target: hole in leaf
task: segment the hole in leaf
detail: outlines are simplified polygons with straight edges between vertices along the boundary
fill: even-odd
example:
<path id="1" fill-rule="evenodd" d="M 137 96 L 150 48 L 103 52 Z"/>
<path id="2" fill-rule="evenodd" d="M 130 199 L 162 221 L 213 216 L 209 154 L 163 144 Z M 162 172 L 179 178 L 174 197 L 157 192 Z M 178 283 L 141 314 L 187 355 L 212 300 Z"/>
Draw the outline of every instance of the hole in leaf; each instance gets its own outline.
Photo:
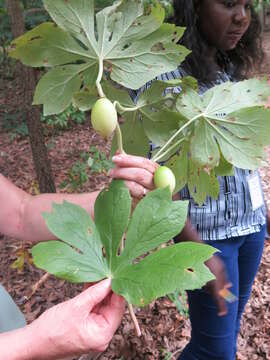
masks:
<path id="1" fill-rule="evenodd" d="M 129 44 L 125 44 L 122 49 L 122 51 L 126 50 L 127 49 L 131 46 L 131 43 L 127 43 Z"/>
<path id="2" fill-rule="evenodd" d="M 186 270 L 191 273 L 194 273 L 194 269 L 192 268 L 187 268 Z"/>

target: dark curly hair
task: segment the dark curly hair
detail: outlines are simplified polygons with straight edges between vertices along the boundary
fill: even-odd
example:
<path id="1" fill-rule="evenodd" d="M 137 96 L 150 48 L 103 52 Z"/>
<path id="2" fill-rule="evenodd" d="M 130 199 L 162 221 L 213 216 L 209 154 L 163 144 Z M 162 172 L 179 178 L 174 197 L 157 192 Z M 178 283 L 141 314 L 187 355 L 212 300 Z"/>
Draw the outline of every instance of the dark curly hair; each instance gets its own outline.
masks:
<path id="1" fill-rule="evenodd" d="M 214 75 L 208 65 L 205 57 L 206 43 L 199 31 L 197 24 L 198 17 L 195 6 L 195 1 L 202 1 L 200 0 L 174 0 L 174 18 L 170 20 L 177 25 L 187 27 L 184 35 L 180 41 L 181 44 L 193 51 L 182 64 L 183 69 L 202 82 L 206 82 L 211 81 Z M 251 10 L 251 23 L 246 33 L 234 49 L 226 52 L 217 51 L 217 63 L 235 79 L 240 80 L 247 78 L 251 70 L 258 70 L 263 60 L 264 55 L 262 47 L 261 32 L 261 27 L 259 19 L 252 5 Z"/>

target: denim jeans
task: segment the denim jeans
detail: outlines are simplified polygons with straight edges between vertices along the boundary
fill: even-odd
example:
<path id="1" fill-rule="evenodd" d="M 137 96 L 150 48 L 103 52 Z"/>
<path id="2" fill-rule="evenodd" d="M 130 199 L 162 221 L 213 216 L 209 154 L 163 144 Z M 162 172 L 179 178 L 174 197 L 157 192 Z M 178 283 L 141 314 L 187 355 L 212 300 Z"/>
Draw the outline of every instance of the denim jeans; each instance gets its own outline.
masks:
<path id="1" fill-rule="evenodd" d="M 189 291 L 188 295 L 190 319 L 192 328 L 191 336 L 191 340 L 178 359 L 181 360 L 234 360 L 236 353 L 237 336 L 240 328 L 240 320 L 251 293 L 251 288 L 259 266 L 263 250 L 266 231 L 266 226 L 262 226 L 261 231 L 248 235 L 220 241 L 209 241 L 208 244 L 221 251 L 217 254 L 224 261 L 226 268 L 228 277 L 233 286 L 230 290 L 237 296 L 238 300 L 233 303 L 228 303 L 228 314 L 221 317 L 217 315 L 217 307 L 212 297 L 202 290 Z"/>

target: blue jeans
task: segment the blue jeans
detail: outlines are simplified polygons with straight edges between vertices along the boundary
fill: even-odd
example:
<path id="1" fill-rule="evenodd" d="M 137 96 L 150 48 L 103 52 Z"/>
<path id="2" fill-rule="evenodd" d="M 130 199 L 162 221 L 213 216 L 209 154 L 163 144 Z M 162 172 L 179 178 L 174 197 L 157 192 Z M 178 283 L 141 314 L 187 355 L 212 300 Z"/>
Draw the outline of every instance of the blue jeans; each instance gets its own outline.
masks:
<path id="1" fill-rule="evenodd" d="M 192 328 L 191 335 L 191 340 L 178 359 L 181 360 L 234 360 L 236 354 L 237 338 L 240 327 L 240 320 L 251 293 L 251 288 L 259 266 L 263 250 L 266 231 L 266 226 L 263 226 L 260 232 L 248 235 L 220 241 L 212 241 L 206 242 L 221 251 L 218 255 L 224 261 L 226 268 L 228 277 L 233 285 L 230 290 L 237 296 L 238 300 L 228 305 L 228 314 L 221 317 L 217 315 L 217 307 L 211 296 L 202 290 L 189 291 L 188 295 L 190 319 Z"/>

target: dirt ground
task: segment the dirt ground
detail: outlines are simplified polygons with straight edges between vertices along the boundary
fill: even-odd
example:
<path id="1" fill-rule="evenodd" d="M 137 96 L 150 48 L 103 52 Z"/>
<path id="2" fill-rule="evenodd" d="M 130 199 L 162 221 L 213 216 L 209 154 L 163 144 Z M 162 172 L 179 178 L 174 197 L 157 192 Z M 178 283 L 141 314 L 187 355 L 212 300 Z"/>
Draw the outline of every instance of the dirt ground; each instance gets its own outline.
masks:
<path id="1" fill-rule="evenodd" d="M 140 339 L 136 337 L 128 313 L 125 314 L 122 324 L 106 352 L 94 358 L 102 360 L 114 359 L 131 360 L 139 360 L 176 359 L 190 338 L 190 329 L 189 320 L 180 315 L 173 303 L 166 298 L 162 298 L 143 309 L 136 309 L 137 314 L 143 335 Z M 7 289 L 21 309 L 29 322 L 38 317 L 43 311 L 56 304 L 75 295 L 81 291 L 81 286 L 72 285 L 60 280 L 50 277 L 28 302 L 26 298 L 31 292 L 31 286 L 37 282 L 44 273 L 26 262 L 21 274 L 10 266 L 16 259 L 18 250 L 23 246 L 30 245 L 0 235 L 0 281 Z M 242 323 L 238 344 L 238 360 L 270 359 L 270 242 L 266 240 L 263 259 L 253 287 L 252 296 L 246 308 Z M 49 146 L 49 153 L 55 177 L 55 181 L 59 191 L 59 187 L 72 163 L 79 159 L 80 152 L 88 149 L 90 143 L 104 150 L 104 146 L 108 149 L 109 145 L 92 132 L 88 124 L 84 124 L 69 131 L 57 133 L 51 138 L 46 140 L 54 146 Z M 26 138 L 10 142 L 10 135 L 0 129 L 0 171 L 18 186 L 29 192 L 34 193 L 35 187 L 34 173 L 30 147 Z M 22 105 L 20 101 L 22 97 L 20 87 L 16 80 L 12 81 L 5 81 L 0 79 L 0 117 L 7 111 L 12 113 Z M 92 191 L 101 188 L 106 182 L 106 178 L 103 174 L 89 179 L 81 191 Z M 261 172 L 267 202 L 270 207 L 270 167 L 266 166 Z M 266 32 L 264 39 L 264 45 L 267 55 L 262 73 L 269 74 L 270 64 L 270 32 Z M 270 160 L 270 149 L 267 149 L 268 163 Z M 94 357 L 88 356 L 84 360 Z"/>

